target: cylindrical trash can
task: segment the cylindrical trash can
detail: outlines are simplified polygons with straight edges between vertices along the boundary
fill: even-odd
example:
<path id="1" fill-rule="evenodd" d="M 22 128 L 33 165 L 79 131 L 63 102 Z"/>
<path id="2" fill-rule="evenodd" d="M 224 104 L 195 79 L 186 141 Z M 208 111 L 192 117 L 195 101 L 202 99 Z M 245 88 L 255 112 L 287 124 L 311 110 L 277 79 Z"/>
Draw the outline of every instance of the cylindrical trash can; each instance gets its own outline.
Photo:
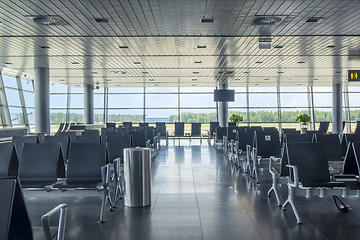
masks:
<path id="1" fill-rule="evenodd" d="M 124 167 L 125 189 L 125 206 L 132 207 L 142 207 L 147 206 L 151 204 L 151 150 L 148 148 L 124 148 Z"/>

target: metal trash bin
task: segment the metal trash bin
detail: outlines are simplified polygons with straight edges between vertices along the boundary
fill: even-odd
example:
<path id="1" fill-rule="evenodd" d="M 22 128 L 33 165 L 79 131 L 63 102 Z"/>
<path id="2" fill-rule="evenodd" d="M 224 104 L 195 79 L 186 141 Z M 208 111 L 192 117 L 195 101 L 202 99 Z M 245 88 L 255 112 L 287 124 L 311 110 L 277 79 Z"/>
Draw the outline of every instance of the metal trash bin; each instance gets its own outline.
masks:
<path id="1" fill-rule="evenodd" d="M 124 167 L 125 189 L 125 206 L 132 207 L 142 207 L 147 206 L 151 204 L 151 149 L 147 148 L 124 148 Z"/>

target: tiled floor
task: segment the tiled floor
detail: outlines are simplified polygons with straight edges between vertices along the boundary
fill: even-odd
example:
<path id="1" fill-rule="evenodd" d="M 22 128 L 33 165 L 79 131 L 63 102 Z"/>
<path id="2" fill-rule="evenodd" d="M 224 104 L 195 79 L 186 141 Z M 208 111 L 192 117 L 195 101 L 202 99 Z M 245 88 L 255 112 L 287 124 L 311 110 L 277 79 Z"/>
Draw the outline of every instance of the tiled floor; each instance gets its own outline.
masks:
<path id="1" fill-rule="evenodd" d="M 68 203 L 68 213 L 66 235 L 66 239 L 86 240 L 97 239 L 168 239 L 172 240 L 181 239 L 189 240 L 194 239 L 214 240 L 239 239 L 251 240 L 276 239 L 360 239 L 360 198 L 351 198 L 346 200 L 352 207 L 352 211 L 348 213 L 339 212 L 335 207 L 330 196 L 320 200 L 315 197 L 311 199 L 300 197 L 296 200 L 299 212 L 303 219 L 303 225 L 297 225 L 293 214 L 291 210 L 283 212 L 277 205 L 274 198 L 267 199 L 266 193 L 270 186 L 270 176 L 266 168 L 262 169 L 259 173 L 261 184 L 257 184 L 244 173 L 226 161 L 221 153 L 208 146 L 204 140 L 202 147 L 198 145 L 189 146 L 188 141 L 183 141 L 181 146 L 175 146 L 163 147 L 152 165 L 152 206 L 143 208 L 131 208 L 123 206 L 123 201 L 118 202 L 118 207 L 114 212 L 106 211 L 105 217 L 106 223 L 102 224 L 98 223 L 100 203 L 99 193 L 91 193 L 79 191 L 71 193 L 56 191 L 50 193 L 42 192 L 25 192 L 26 202 L 33 226 L 36 230 L 36 237 L 41 236 L 40 226 L 40 216 L 50 208 L 60 203 Z M 286 195 L 286 187 L 282 187 L 281 192 L 282 200 Z"/>

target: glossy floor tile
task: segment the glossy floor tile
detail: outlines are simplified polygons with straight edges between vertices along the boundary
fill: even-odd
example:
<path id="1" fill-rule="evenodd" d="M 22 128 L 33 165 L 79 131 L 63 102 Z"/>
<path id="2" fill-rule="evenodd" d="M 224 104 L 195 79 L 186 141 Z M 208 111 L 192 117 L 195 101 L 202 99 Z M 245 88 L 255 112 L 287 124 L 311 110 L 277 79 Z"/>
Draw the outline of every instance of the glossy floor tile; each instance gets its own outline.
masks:
<path id="1" fill-rule="evenodd" d="M 88 191 L 72 191 L 67 192 L 53 191 L 49 193 L 38 191 L 25 191 L 24 195 L 31 220 L 35 231 L 36 239 L 41 239 L 40 218 L 43 213 L 60 203 L 68 203 L 68 212 L 66 234 L 66 239 L 86 240 L 99 239 L 158 239 L 168 239 L 172 240 L 183 239 L 232 239 L 259 240 L 272 239 L 276 240 L 319 239 L 359 239 L 360 233 L 360 199 L 354 197 L 344 200 L 352 206 L 352 211 L 348 213 L 339 212 L 334 206 L 331 196 L 320 199 L 316 197 L 309 199 L 302 197 L 296 197 L 296 203 L 300 214 L 303 219 L 303 225 L 297 225 L 292 210 L 283 211 L 277 205 L 274 197 L 268 198 L 266 194 L 272 182 L 265 163 L 259 171 L 260 184 L 256 184 L 254 180 L 230 163 L 223 157 L 222 153 L 207 145 L 206 140 L 201 147 L 198 142 L 192 141 L 191 147 L 187 141 L 182 141 L 179 147 L 177 140 L 175 145 L 163 146 L 159 154 L 152 163 L 152 205 L 144 208 L 131 208 L 123 206 L 123 200 L 118 201 L 116 210 L 112 212 L 106 210 L 105 217 L 106 223 L 102 224 L 98 223 L 100 204 L 100 193 Z M 282 200 L 286 199 L 287 189 L 284 185 L 280 191 Z"/>

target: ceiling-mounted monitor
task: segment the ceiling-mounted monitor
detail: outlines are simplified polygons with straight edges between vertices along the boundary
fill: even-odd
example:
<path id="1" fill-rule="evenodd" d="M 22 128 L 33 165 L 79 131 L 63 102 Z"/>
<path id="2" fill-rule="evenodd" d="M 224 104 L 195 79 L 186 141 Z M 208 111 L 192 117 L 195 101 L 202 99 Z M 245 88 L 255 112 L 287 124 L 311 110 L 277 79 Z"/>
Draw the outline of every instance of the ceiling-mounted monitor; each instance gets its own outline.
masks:
<path id="1" fill-rule="evenodd" d="M 221 89 L 218 89 L 214 90 L 214 101 L 227 102 L 233 102 L 235 97 L 235 90 Z"/>

